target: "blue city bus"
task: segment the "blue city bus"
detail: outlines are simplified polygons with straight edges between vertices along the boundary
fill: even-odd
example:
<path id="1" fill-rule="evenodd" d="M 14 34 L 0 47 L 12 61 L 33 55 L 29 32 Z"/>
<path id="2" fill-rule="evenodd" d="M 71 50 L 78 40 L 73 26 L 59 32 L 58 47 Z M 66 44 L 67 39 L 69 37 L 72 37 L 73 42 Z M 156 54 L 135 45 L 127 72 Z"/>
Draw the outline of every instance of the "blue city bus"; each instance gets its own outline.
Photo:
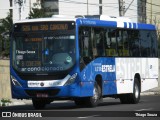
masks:
<path id="1" fill-rule="evenodd" d="M 41 109 L 45 107 L 45 105 L 50 103 L 55 100 L 64 99 L 73 100 L 76 105 L 94 107 L 98 105 L 102 101 L 104 97 L 110 97 L 119 98 L 122 104 L 130 103 L 135 104 L 139 102 L 140 98 L 140 93 L 158 86 L 158 55 L 157 42 L 156 27 L 150 24 L 134 23 L 130 20 L 122 17 L 113 18 L 105 15 L 95 16 L 77 16 L 73 18 L 61 17 L 43 18 L 22 20 L 14 23 L 12 32 L 11 33 L 11 45 L 10 68 L 11 86 L 12 98 L 17 99 L 32 99 L 33 105 L 35 109 Z"/>

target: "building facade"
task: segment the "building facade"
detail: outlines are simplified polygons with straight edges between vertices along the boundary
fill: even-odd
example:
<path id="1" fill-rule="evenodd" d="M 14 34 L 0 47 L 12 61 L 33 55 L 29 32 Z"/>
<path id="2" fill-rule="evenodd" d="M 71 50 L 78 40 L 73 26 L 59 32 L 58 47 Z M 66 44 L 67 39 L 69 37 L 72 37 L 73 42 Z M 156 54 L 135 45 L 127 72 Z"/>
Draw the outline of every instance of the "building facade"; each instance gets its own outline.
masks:
<path id="1" fill-rule="evenodd" d="M 119 16 L 119 0 L 80 0 L 81 1 L 73 0 L 59 0 L 59 14 L 68 15 L 99 15 L 100 13 L 100 9 L 102 9 L 102 14 L 108 15 L 111 16 Z M 137 12 L 137 6 L 138 0 L 122 0 L 123 2 L 124 12 L 125 12 L 124 16 L 129 18 L 132 19 L 133 22 L 137 22 L 138 21 Z M 101 3 L 99 2 L 101 1 Z"/>
<path id="2" fill-rule="evenodd" d="M 146 7 L 147 21 L 147 23 L 155 24 L 157 28 L 157 32 L 160 40 L 160 0 L 147 0 Z"/>
<path id="3" fill-rule="evenodd" d="M 155 21 L 158 21 L 160 17 L 160 1 L 158 0 L 78 0 L 80 1 L 74 0 L 0 0 L 0 15 L 1 13 L 0 19 L 5 18 L 10 11 L 8 10 L 12 8 L 13 14 L 13 21 L 17 21 L 18 20 L 27 18 L 29 13 L 34 5 L 36 3 L 40 3 L 42 2 L 46 8 L 50 8 L 45 11 L 49 14 L 72 15 L 70 16 L 77 15 L 96 15 L 103 14 L 111 16 L 119 16 L 119 1 L 123 2 L 123 8 L 124 16 L 129 18 L 134 22 L 152 23 L 155 24 Z M 10 2 L 12 2 L 12 7 L 10 3 Z"/>
<path id="4" fill-rule="evenodd" d="M 13 21 L 17 21 L 18 20 L 27 18 L 30 11 L 33 6 L 34 8 L 34 3 L 36 3 L 43 2 L 45 7 L 48 8 L 46 12 L 50 14 L 70 15 L 99 15 L 100 13 L 100 8 L 101 10 L 101 14 L 105 14 L 111 16 L 119 16 L 119 4 L 118 0 L 78 0 L 80 1 L 74 0 L 0 0 L 0 12 L 2 12 L 1 15 L 2 15 L 0 19 L 3 18 L 5 18 L 9 9 L 13 9 Z M 122 0 L 124 3 L 124 9 L 126 9 L 124 16 L 127 17 L 131 18 L 133 22 L 137 22 L 137 0 Z M 9 3 L 11 1 L 12 1 L 12 5 L 11 7 Z M 5 3 L 5 7 L 3 7 L 4 5 Z M 21 3 L 21 7 L 20 5 Z"/>
<path id="5" fill-rule="evenodd" d="M 6 17 L 7 17 L 8 13 L 9 15 L 11 11 L 13 13 L 11 13 L 13 16 L 13 22 L 18 20 L 27 18 L 30 11 L 33 6 L 34 8 L 34 3 L 37 3 L 41 1 L 39 0 L 0 0 L 0 19 L 2 19 Z"/>

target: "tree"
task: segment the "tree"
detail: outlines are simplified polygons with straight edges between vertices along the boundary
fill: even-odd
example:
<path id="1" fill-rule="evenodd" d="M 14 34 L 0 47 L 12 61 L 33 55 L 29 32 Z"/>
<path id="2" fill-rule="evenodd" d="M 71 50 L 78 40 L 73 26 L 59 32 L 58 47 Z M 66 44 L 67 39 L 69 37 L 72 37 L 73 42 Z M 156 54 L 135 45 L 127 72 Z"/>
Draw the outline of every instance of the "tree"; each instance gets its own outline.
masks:
<path id="1" fill-rule="evenodd" d="M 40 18 L 51 17 L 51 14 L 46 14 L 46 10 L 51 8 L 47 8 L 45 7 L 44 6 L 41 2 L 40 4 L 36 3 L 35 3 L 33 8 L 32 9 L 29 14 L 29 19 L 36 18 Z"/>
<path id="2" fill-rule="evenodd" d="M 2 57 L 7 56 L 8 58 L 9 54 L 10 43 L 9 40 L 9 32 L 11 29 L 13 25 L 13 22 L 11 14 L 8 13 L 8 16 L 5 18 L 1 20 L 0 32 L 0 36 L 1 50 L 0 49 L 1 53 L 0 51 L 0 56 L 4 56 Z"/>

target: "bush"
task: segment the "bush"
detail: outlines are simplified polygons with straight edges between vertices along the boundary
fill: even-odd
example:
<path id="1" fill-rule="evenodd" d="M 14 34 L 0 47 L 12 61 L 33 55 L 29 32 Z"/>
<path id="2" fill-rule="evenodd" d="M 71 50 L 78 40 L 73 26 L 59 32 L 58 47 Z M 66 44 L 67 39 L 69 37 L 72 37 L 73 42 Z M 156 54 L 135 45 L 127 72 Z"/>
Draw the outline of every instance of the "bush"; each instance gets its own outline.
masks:
<path id="1" fill-rule="evenodd" d="M 7 104 L 11 103 L 12 102 L 8 99 L 3 99 L 5 98 L 1 99 L 1 105 L 2 107 L 7 106 Z"/>

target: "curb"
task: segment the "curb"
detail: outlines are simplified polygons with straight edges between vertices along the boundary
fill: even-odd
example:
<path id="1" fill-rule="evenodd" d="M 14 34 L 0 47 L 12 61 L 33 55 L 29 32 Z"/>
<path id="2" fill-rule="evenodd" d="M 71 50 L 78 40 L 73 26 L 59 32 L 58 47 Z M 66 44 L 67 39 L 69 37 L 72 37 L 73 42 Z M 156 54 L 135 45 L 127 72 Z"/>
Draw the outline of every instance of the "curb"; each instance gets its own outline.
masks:
<path id="1" fill-rule="evenodd" d="M 7 106 L 11 106 L 24 105 L 31 105 L 32 103 L 32 101 L 30 100 L 21 100 L 14 99 L 10 100 L 13 101 Z"/>
<path id="2" fill-rule="evenodd" d="M 154 95 L 160 95 L 160 92 L 145 92 L 141 93 L 141 96 Z"/>

